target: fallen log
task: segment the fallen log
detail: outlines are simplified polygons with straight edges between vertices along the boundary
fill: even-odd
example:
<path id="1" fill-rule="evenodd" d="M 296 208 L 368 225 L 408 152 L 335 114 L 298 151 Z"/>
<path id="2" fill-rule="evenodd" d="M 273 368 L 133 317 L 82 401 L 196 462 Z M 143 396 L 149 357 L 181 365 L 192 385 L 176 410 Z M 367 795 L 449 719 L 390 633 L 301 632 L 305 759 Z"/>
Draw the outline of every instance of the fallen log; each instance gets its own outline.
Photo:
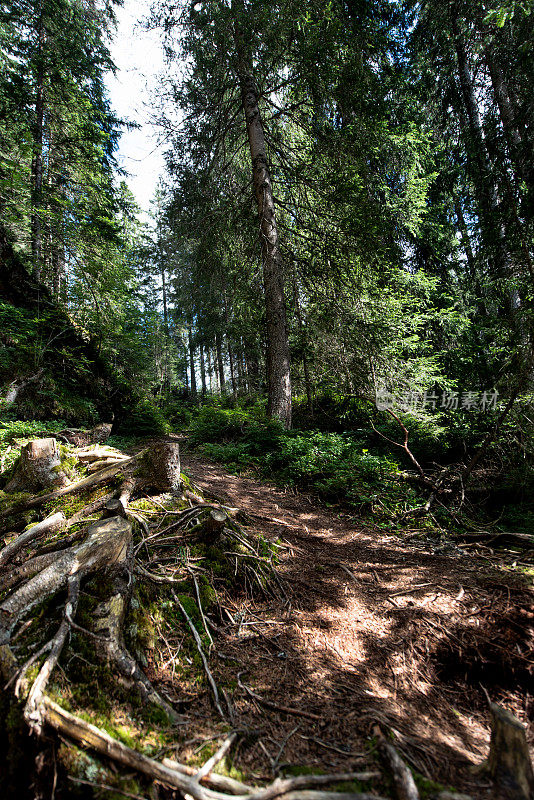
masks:
<path id="1" fill-rule="evenodd" d="M 112 423 L 102 423 L 89 430 L 81 429 L 66 429 L 59 432 L 63 438 L 71 444 L 79 447 L 94 444 L 102 443 L 106 441 L 111 434 L 112 427 Z"/>
<path id="2" fill-rule="evenodd" d="M 86 448 L 76 451 L 76 456 L 79 461 L 83 463 L 90 463 L 113 458 L 118 459 L 128 458 L 125 454 L 114 448 L 93 446 L 95 447 Z"/>

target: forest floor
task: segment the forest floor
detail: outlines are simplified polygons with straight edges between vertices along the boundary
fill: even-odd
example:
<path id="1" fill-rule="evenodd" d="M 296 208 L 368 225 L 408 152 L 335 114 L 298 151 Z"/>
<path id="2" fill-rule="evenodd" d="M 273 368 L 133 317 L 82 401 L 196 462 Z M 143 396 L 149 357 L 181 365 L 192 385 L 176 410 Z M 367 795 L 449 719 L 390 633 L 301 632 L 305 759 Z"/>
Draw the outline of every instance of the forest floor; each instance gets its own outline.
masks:
<path id="1" fill-rule="evenodd" d="M 489 741 L 488 697 L 506 706 L 527 725 L 534 709 L 531 692 L 534 608 L 532 591 L 520 574 L 453 545 L 438 546 L 399 534 L 389 535 L 345 511 L 323 507 L 312 497 L 290 493 L 247 477 L 234 475 L 192 451 L 182 450 L 183 469 L 206 494 L 245 511 L 253 521 L 252 529 L 269 540 L 281 540 L 287 547 L 282 551 L 279 568 L 287 594 L 286 602 L 246 598 L 224 602 L 227 622 L 219 627 L 211 662 L 218 683 L 231 688 L 235 727 L 253 732 L 236 754 L 234 765 L 248 777 L 271 778 L 279 771 L 341 771 L 373 765 L 372 742 L 376 726 L 393 732 L 396 747 L 421 776 L 418 780 L 423 796 L 432 788 L 427 778 L 469 793 L 474 799 L 489 796 L 489 785 L 470 770 L 487 756 Z M 193 752 L 221 734 L 221 725 L 210 706 L 208 695 L 199 685 L 196 698 L 191 697 L 190 722 L 176 746 L 181 753 L 186 744 Z M 158 671 L 150 676 L 178 697 L 181 690 L 172 674 Z M 263 699 L 254 700 L 247 688 Z M 276 706 L 294 709 L 289 714 Z"/>

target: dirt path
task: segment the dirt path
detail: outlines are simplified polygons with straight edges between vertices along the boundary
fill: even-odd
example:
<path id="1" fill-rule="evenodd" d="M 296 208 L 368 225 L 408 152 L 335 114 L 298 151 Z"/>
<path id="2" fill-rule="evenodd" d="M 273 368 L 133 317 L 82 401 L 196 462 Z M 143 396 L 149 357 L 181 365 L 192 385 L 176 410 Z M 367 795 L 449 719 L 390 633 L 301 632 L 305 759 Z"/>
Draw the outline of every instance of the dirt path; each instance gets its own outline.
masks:
<path id="1" fill-rule="evenodd" d="M 229 610 L 233 620 L 220 631 L 217 673 L 222 682 L 243 671 L 242 682 L 273 704 L 295 707 L 309 715 L 304 717 L 259 706 L 239 687 L 233 689 L 236 723 L 256 732 L 256 739 L 240 753 L 240 763 L 248 770 L 260 763 L 269 777 L 282 764 L 301 764 L 328 770 L 359 767 L 370 759 L 365 754 L 376 723 L 394 731 L 397 747 L 420 773 L 469 792 L 475 798 L 488 796 L 487 785 L 471 777 L 469 766 L 484 760 L 489 740 L 485 693 L 513 710 L 525 723 L 533 709 L 529 689 L 534 663 L 532 648 L 534 643 L 532 594 L 517 576 L 451 547 L 448 553 L 425 550 L 411 542 L 367 528 L 349 515 L 324 509 L 305 495 L 296 496 L 244 477 L 238 477 L 194 454 L 183 452 L 183 468 L 203 490 L 254 515 L 254 528 L 269 540 L 280 538 L 287 546 L 279 567 L 288 588 L 288 603 L 256 603 L 246 600 Z"/>

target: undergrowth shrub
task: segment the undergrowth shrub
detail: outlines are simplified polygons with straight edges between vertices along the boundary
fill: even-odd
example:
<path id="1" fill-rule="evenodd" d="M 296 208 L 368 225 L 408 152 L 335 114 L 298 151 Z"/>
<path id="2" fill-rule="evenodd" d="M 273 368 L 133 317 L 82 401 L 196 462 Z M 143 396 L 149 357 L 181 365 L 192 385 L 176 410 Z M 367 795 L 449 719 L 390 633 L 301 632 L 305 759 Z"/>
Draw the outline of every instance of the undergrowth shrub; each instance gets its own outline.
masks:
<path id="1" fill-rule="evenodd" d="M 169 432 L 170 426 L 163 413 L 149 398 L 141 398 L 130 408 L 125 410 L 118 423 L 114 428 L 114 434 L 121 436 L 147 436 L 164 434 Z"/>
<path id="2" fill-rule="evenodd" d="M 332 501 L 342 500 L 360 502 L 362 493 L 367 494 L 370 489 L 379 485 L 398 470 L 397 463 L 387 455 L 370 452 L 362 443 L 360 438 L 350 433 L 341 434 L 317 431 L 286 430 L 276 421 L 259 421 L 242 410 L 204 407 L 191 427 L 191 441 L 196 444 L 203 444 L 204 451 L 211 457 L 237 469 L 252 468 L 261 476 L 274 478 L 285 486 L 293 486 L 313 491 Z"/>

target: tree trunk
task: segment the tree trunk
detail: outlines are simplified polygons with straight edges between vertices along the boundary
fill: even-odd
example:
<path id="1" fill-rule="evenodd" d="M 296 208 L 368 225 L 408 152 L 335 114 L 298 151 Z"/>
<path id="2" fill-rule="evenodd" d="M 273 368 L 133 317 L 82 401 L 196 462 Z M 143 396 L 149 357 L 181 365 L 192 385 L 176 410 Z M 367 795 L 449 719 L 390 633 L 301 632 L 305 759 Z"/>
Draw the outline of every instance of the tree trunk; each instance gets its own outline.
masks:
<path id="1" fill-rule="evenodd" d="M 190 374 L 190 389 L 192 394 L 196 395 L 197 391 L 196 374 L 194 356 L 194 350 L 192 332 L 190 326 L 188 329 L 188 344 L 189 352 Z"/>
<path id="2" fill-rule="evenodd" d="M 302 350 L 302 359 L 305 388 L 307 399 L 308 412 L 313 416 L 313 393 L 309 369 L 308 359 L 306 353 L 306 332 L 302 316 L 299 300 L 298 286 L 294 278 L 293 286 L 294 300 L 294 304 Z"/>
<path id="3" fill-rule="evenodd" d="M 496 102 L 499 109 L 499 113 L 511 158 L 518 176 L 525 181 L 528 190 L 532 191 L 534 174 L 532 168 L 528 163 L 522 151 L 523 141 L 522 132 L 516 122 L 514 110 L 504 78 L 501 66 L 493 52 L 487 52 L 486 61 Z"/>
<path id="4" fill-rule="evenodd" d="M 225 386 L 224 367 L 222 351 L 222 346 L 221 335 L 217 332 L 215 336 L 216 348 L 217 364 L 218 368 L 219 384 L 219 390 L 222 395 L 225 391 Z"/>
<path id="5" fill-rule="evenodd" d="M 242 358 L 242 354 L 240 346 L 237 353 L 236 361 L 237 371 L 237 380 L 238 388 L 242 390 L 247 388 L 244 386 L 243 363 Z"/>
<path id="6" fill-rule="evenodd" d="M 164 264 L 164 257 L 162 253 L 160 253 L 160 269 L 162 285 L 163 316 L 164 326 L 164 343 L 163 366 L 163 384 L 164 390 L 170 390 L 169 360 L 169 332 L 168 309 L 166 274 Z"/>
<path id="7" fill-rule="evenodd" d="M 200 357 L 200 372 L 201 376 L 202 396 L 205 396 L 207 391 L 206 380 L 206 370 L 204 354 L 204 349 L 202 343 L 199 347 Z"/>
<path id="8" fill-rule="evenodd" d="M 42 250 L 42 222 L 41 217 L 43 174 L 43 139 L 44 117 L 44 55 L 45 33 L 42 9 L 38 25 L 37 67 L 36 84 L 35 115 L 33 129 L 32 189 L 31 196 L 31 230 L 32 262 L 35 279 L 40 282 L 41 276 Z"/>
<path id="9" fill-rule="evenodd" d="M 67 486 L 69 480 L 61 468 L 61 462 L 56 440 L 51 438 L 33 440 L 22 448 L 20 457 L 15 467 L 13 476 L 4 489 L 8 492 L 23 491 L 38 491 L 46 488 Z"/>
<path id="10" fill-rule="evenodd" d="M 506 313 L 510 321 L 510 326 L 522 340 L 526 339 L 525 332 L 518 321 L 517 311 L 521 301 L 517 289 L 506 285 L 513 279 L 517 278 L 517 271 L 511 259 L 507 241 L 507 233 L 503 223 L 495 181 L 493 175 L 479 112 L 477 100 L 468 63 L 464 37 L 460 31 L 454 10 L 451 10 L 451 24 L 457 58 L 460 87 L 465 109 L 467 113 L 470 143 L 475 155 L 475 168 L 471 170 L 478 203 L 482 234 L 487 249 L 493 256 L 494 271 L 497 279 L 505 284 L 505 291 Z"/>
<path id="11" fill-rule="evenodd" d="M 177 491 L 181 485 L 181 480 L 179 444 L 170 442 L 160 442 L 155 444 L 143 455 L 139 481 L 162 491 Z"/>
<path id="12" fill-rule="evenodd" d="M 518 800 L 532 800 L 534 796 L 534 773 L 525 733 L 525 729 L 521 722 L 508 711 L 494 703 L 490 703 L 491 721 L 491 732 L 490 749 L 488 758 L 478 769 L 482 772 L 487 772 L 500 786 L 504 796 Z"/>
<path id="13" fill-rule="evenodd" d="M 206 351 L 208 366 L 208 370 L 209 388 L 210 394 L 213 394 L 213 370 L 211 356 L 211 352 L 210 347 L 207 347 Z"/>
<path id="14" fill-rule="evenodd" d="M 235 376 L 234 360 L 231 347 L 230 342 L 227 335 L 227 344 L 229 360 L 230 372 L 231 381 L 232 387 L 232 391 L 234 398 L 237 396 L 237 388 Z"/>
<path id="15" fill-rule="evenodd" d="M 258 92 L 252 72 L 251 58 L 247 57 L 247 50 L 239 25 L 239 16 L 245 13 L 241 0 L 233 0 L 232 6 L 235 11 L 234 37 L 239 81 L 251 156 L 254 193 L 258 207 L 263 268 L 263 277 L 266 324 L 267 352 L 266 357 L 268 396 L 268 415 L 278 419 L 289 429 L 291 425 L 291 402 L 290 359 L 284 293 L 283 268 L 280 250 L 271 177 L 267 159 L 263 124 L 258 103 Z"/>

